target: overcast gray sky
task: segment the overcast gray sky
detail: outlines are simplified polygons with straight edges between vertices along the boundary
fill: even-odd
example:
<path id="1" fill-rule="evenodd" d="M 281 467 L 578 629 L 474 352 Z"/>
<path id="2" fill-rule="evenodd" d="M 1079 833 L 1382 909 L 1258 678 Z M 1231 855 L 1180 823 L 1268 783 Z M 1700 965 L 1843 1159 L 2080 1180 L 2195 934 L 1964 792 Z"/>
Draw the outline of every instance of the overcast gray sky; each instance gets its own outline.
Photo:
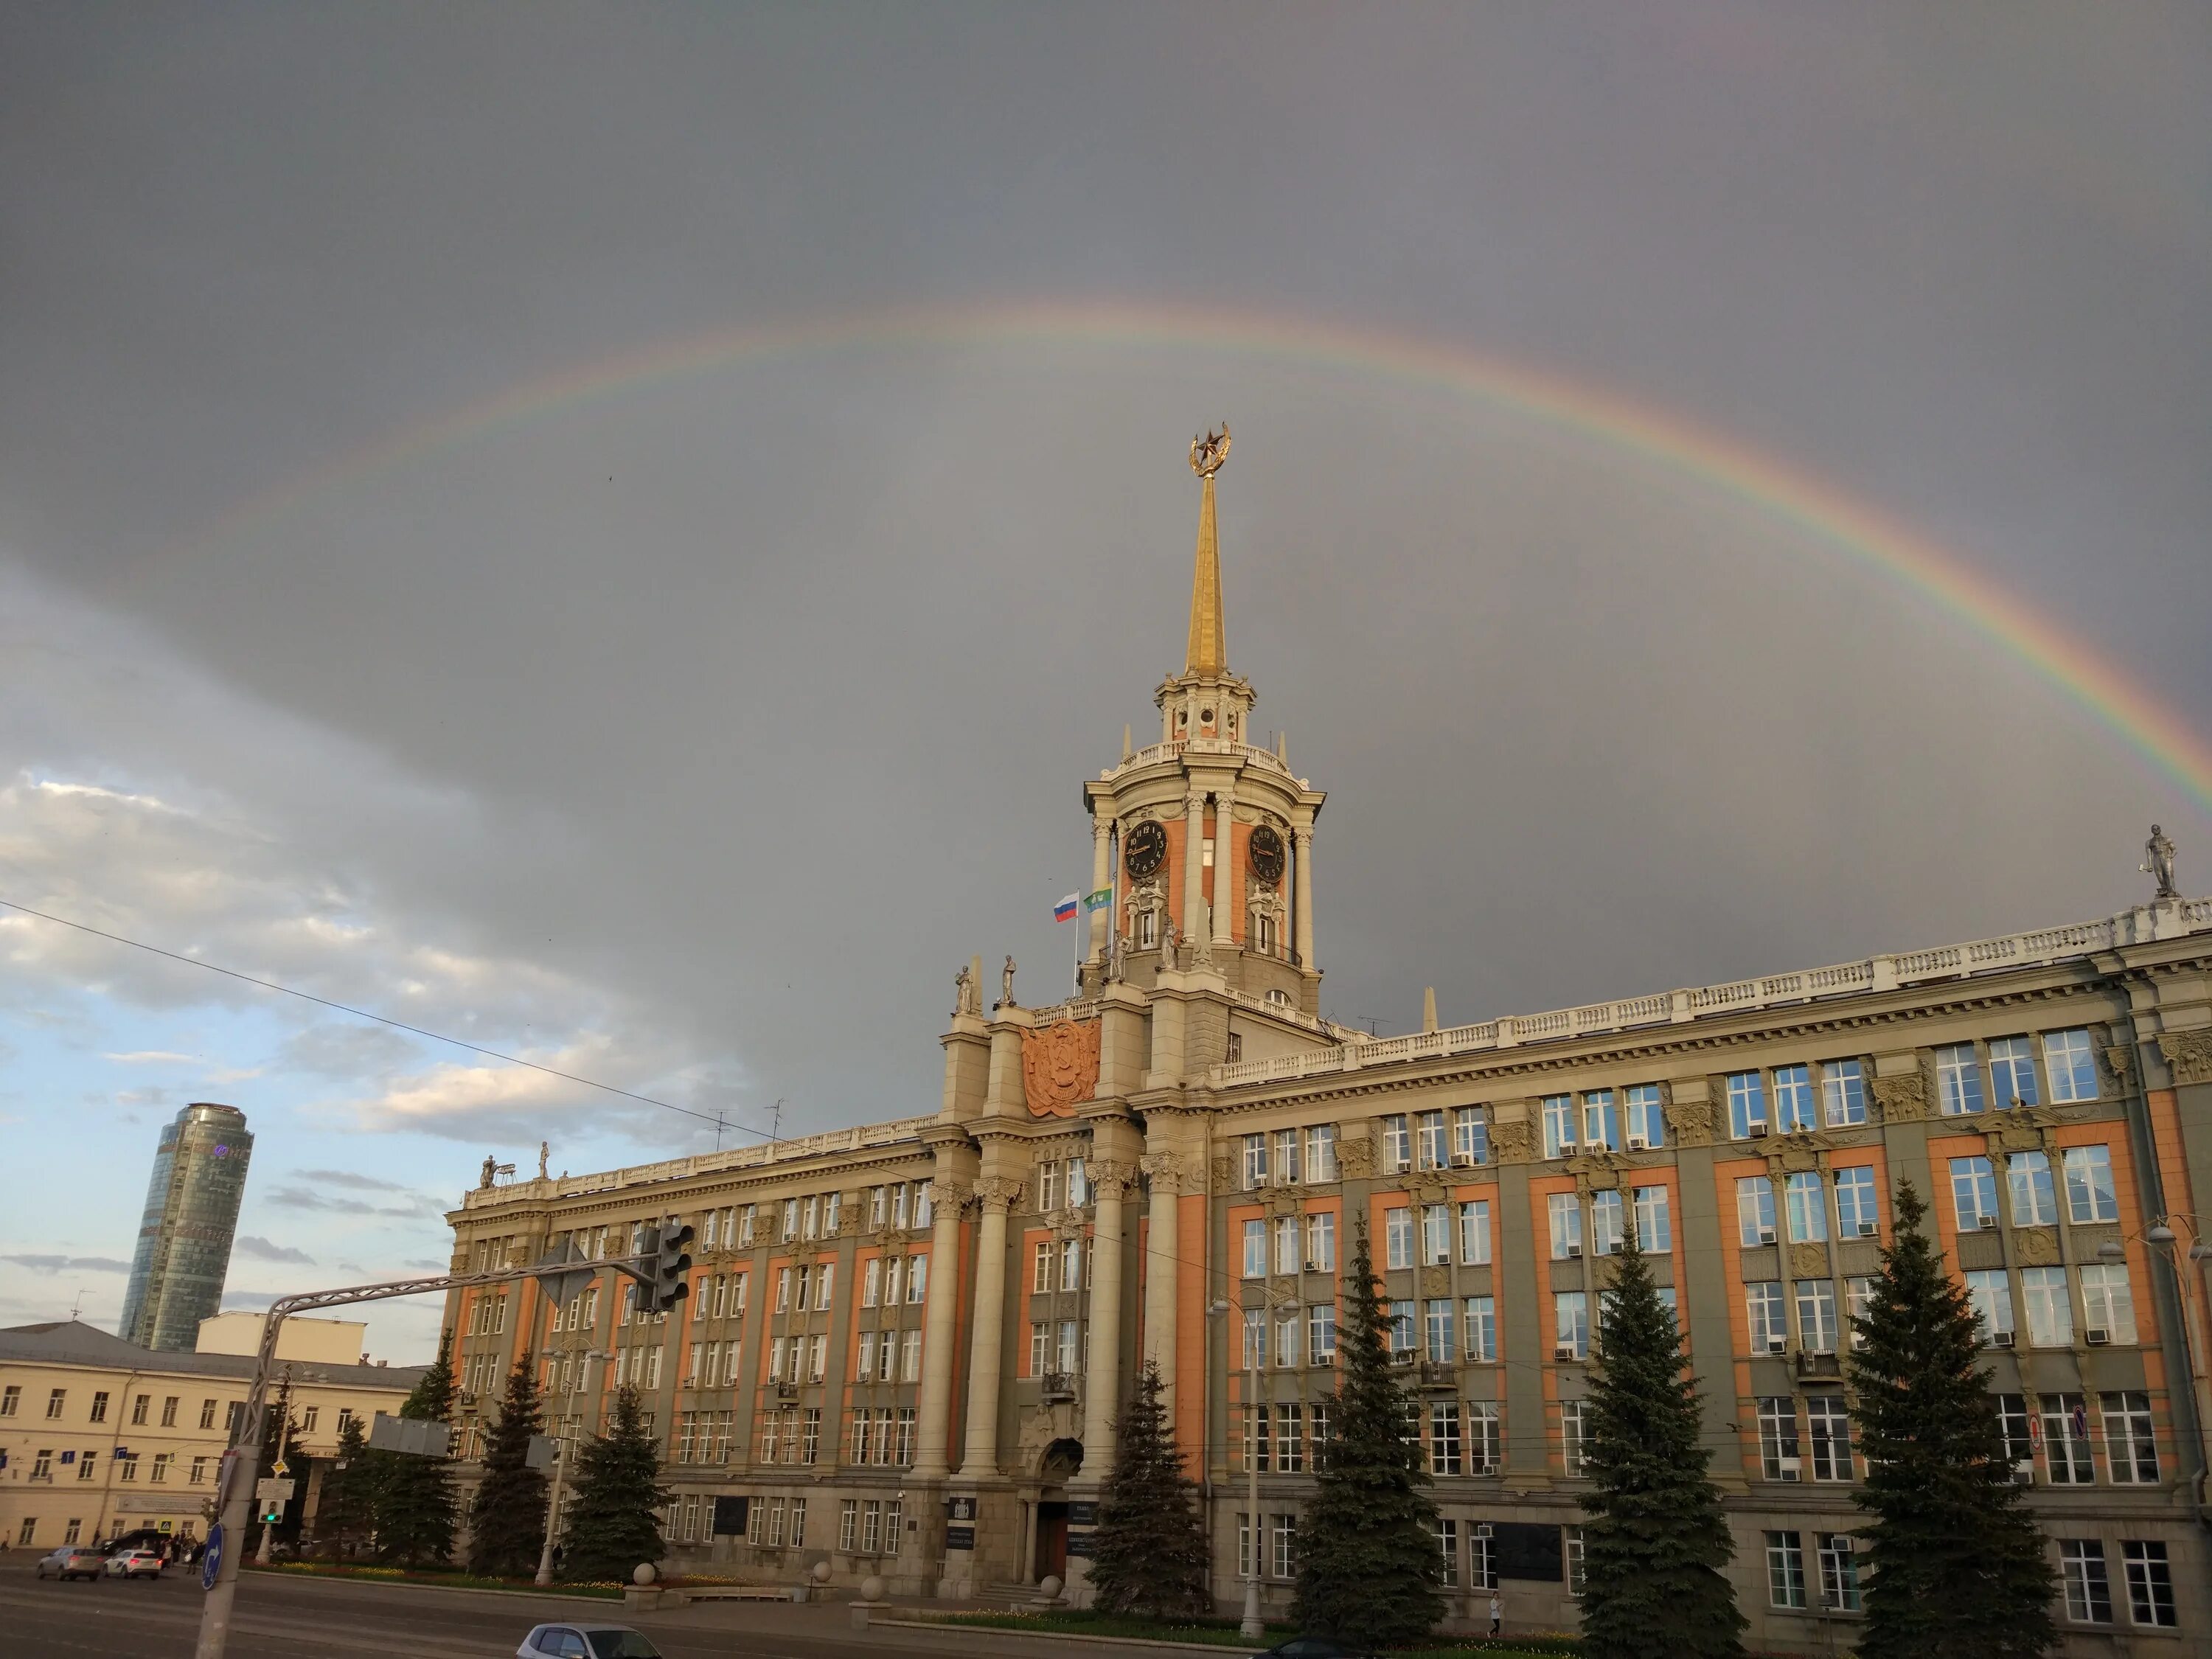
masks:
<path id="1" fill-rule="evenodd" d="M 1141 7 L 8 6 L 0 9 L 0 895 L 757 1126 L 781 1097 L 788 1132 L 932 1110 L 954 965 L 1013 951 L 1032 1000 L 1061 988 L 1074 942 L 1048 911 L 1089 869 L 1079 781 L 1109 762 L 1181 650 L 1196 497 L 1182 447 L 1224 415 L 1237 437 L 1220 489 L 1231 658 L 1328 802 L 1315 866 L 1326 1010 L 1404 1030 L 1433 983 L 1446 1021 L 1471 1020 L 2106 914 L 2147 891 L 2134 866 L 2153 818 L 2180 842 L 2185 886 L 2212 888 L 2205 749 L 2212 736 L 2212 26 L 2203 6 L 1666 4 Z M 689 1122 L 20 920 L 0 921 L 0 1134 L 9 1148 L 0 1317 L 113 1313 L 157 1121 L 195 1097 L 239 1103 L 261 1133 L 236 1299 L 442 1256 L 439 1212 L 487 1152 L 578 1170 L 707 1146 Z M 1805 474 L 1924 540 L 2139 685 L 2195 744 L 2196 769 L 2147 759 L 2063 684 L 1820 533 L 1668 459 L 1298 339 L 1380 331 L 1551 376 Z M 690 369 L 533 397 L 487 425 L 453 411 L 655 350 Z M 1271 318 L 1270 349 L 1224 325 L 1115 336 L 1076 325 L 1108 309 Z M 715 355 L 729 331 L 809 327 L 827 343 L 768 356 Z M 839 329 L 906 307 L 958 312 L 962 331 Z M 420 1351 L 422 1310 L 378 1315 L 386 1349 Z"/>

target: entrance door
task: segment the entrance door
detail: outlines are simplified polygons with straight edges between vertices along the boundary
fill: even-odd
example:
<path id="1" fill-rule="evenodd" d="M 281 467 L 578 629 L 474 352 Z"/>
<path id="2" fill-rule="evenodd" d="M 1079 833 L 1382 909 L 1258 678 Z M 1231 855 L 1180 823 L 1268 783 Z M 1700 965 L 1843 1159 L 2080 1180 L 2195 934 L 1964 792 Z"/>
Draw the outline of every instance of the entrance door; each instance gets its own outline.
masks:
<path id="1" fill-rule="evenodd" d="M 1065 1583 L 1067 1569 L 1068 1504 L 1062 1502 L 1041 1502 L 1038 1508 L 1036 1573 L 1039 1579 L 1048 1575 L 1058 1577 Z"/>

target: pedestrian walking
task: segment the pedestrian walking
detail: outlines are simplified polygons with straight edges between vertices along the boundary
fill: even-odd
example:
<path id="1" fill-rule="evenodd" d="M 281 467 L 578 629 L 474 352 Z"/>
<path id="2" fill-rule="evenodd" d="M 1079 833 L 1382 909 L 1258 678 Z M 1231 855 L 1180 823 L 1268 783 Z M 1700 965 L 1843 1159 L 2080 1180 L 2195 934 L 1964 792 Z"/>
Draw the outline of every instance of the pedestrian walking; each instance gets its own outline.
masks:
<path id="1" fill-rule="evenodd" d="M 1494 1589 L 1489 1602 L 1490 1635 L 1494 1638 L 1503 1635 L 1503 1606 L 1501 1595 Z"/>

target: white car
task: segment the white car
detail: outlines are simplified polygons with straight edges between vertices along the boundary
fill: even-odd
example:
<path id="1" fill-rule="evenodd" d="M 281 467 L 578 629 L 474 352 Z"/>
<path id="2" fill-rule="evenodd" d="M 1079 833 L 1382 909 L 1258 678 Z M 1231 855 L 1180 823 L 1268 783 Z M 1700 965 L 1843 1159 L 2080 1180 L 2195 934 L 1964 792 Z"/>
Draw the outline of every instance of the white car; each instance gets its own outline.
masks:
<path id="1" fill-rule="evenodd" d="M 517 1652 L 516 1659 L 662 1659 L 659 1650 L 643 1634 L 631 1628 L 580 1622 L 571 1625 L 545 1625 L 532 1629 Z"/>
<path id="2" fill-rule="evenodd" d="M 160 1579 L 165 1565 L 160 1552 L 147 1548 L 134 1548 L 118 1553 L 108 1559 L 106 1567 L 107 1576 L 131 1578 Z"/>

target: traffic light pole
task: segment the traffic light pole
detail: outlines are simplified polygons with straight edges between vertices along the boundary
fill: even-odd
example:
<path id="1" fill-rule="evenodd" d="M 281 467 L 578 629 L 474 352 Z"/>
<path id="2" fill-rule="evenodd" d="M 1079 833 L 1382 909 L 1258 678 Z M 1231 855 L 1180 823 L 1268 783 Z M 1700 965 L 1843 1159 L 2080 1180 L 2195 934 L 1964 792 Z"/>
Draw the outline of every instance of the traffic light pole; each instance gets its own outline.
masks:
<path id="1" fill-rule="evenodd" d="M 286 1316 L 309 1310 L 538 1278 L 550 1271 L 595 1273 L 611 1270 L 635 1278 L 647 1291 L 661 1290 L 667 1254 L 657 1249 L 641 1255 L 594 1261 L 567 1261 L 470 1274 L 448 1274 L 296 1294 L 278 1298 L 268 1308 L 249 1389 L 222 1464 L 217 1495 L 221 1547 L 215 1566 L 215 1579 L 208 1587 L 193 1659 L 223 1659 L 230 1629 L 232 1607 L 240 1563 L 237 1548 L 250 1523 L 250 1500 L 258 1475 L 259 1449 L 279 1331 Z"/>

